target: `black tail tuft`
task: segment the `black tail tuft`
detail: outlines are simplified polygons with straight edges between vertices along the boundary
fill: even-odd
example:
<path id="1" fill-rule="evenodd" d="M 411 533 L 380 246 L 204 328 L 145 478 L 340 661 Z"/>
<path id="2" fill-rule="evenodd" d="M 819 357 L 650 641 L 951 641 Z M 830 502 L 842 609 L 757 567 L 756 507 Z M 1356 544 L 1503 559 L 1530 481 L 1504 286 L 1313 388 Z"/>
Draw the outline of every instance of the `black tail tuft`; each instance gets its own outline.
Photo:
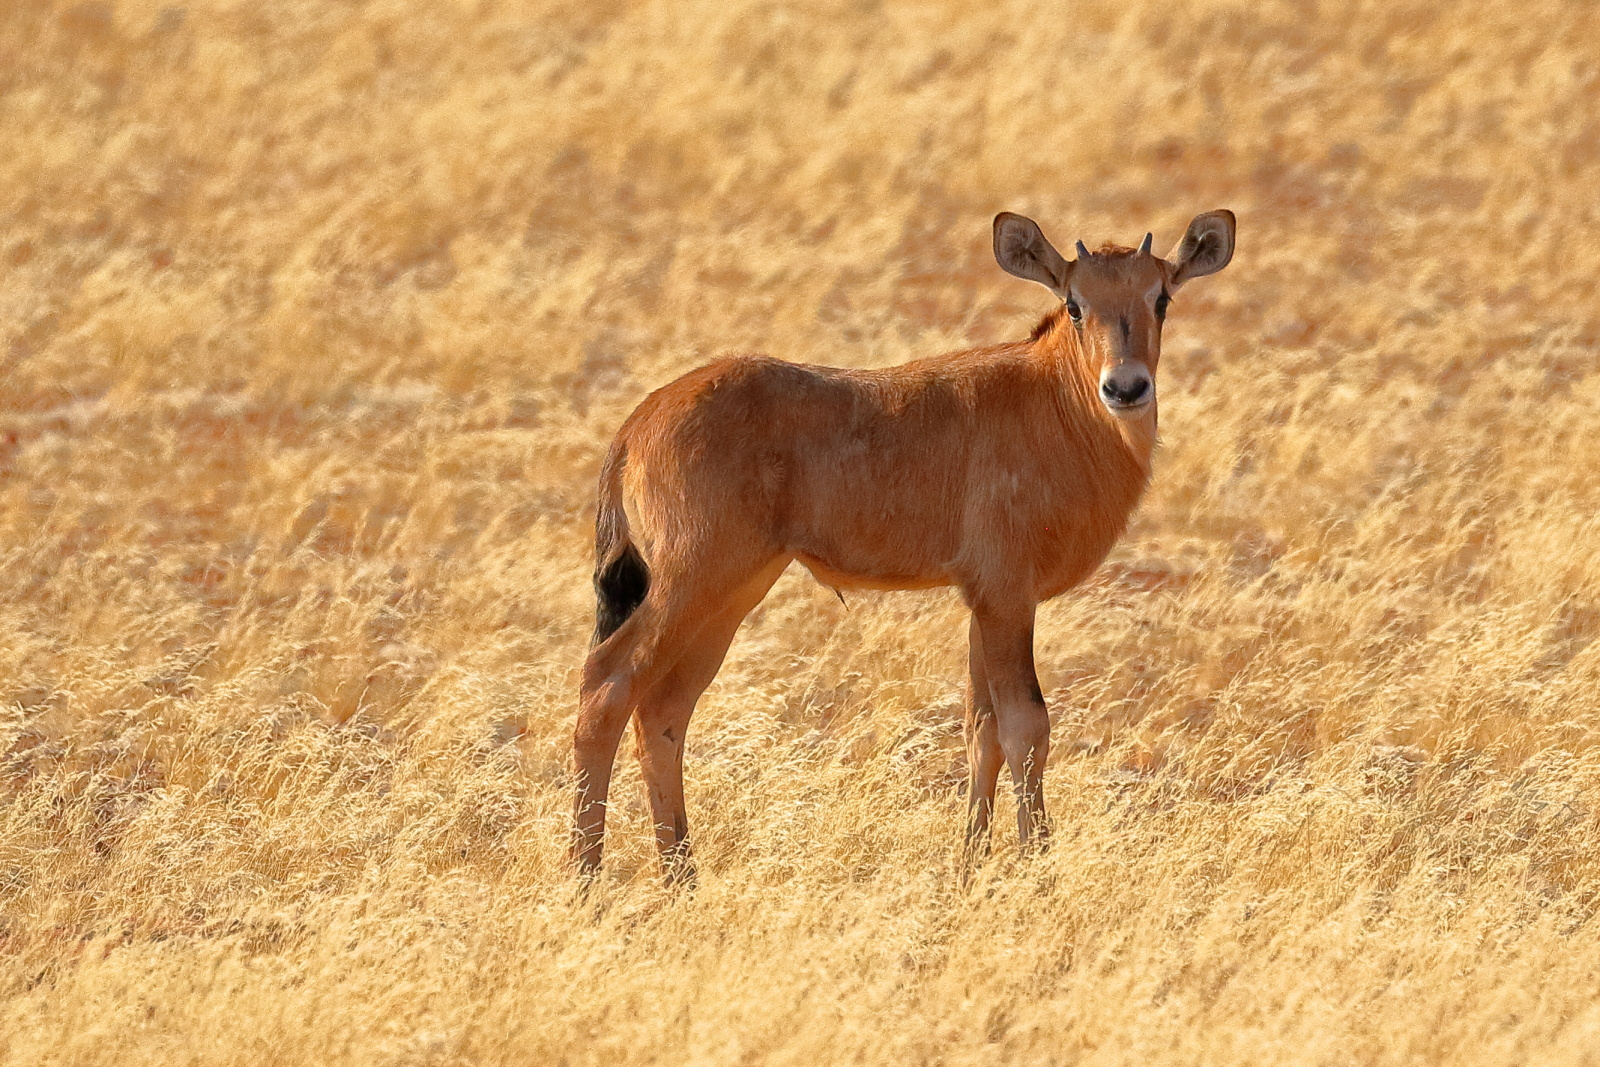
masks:
<path id="1" fill-rule="evenodd" d="M 649 587 L 650 578 L 647 564 L 630 542 L 611 562 L 596 570 L 594 581 L 597 598 L 596 628 L 592 644 L 598 645 L 612 635 L 642 603 Z"/>

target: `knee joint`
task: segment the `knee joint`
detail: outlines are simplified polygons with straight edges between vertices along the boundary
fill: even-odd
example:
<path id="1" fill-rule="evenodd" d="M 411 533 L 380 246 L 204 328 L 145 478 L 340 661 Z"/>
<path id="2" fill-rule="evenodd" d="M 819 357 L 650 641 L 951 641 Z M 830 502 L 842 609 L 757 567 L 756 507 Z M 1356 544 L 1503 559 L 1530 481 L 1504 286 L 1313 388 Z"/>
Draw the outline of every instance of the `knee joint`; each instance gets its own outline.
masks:
<path id="1" fill-rule="evenodd" d="M 1040 707 L 1037 714 L 1030 715 L 1021 721 L 1002 721 L 1000 728 L 1000 742 L 1009 759 L 1026 756 L 1049 747 L 1050 726 L 1048 717 Z"/>

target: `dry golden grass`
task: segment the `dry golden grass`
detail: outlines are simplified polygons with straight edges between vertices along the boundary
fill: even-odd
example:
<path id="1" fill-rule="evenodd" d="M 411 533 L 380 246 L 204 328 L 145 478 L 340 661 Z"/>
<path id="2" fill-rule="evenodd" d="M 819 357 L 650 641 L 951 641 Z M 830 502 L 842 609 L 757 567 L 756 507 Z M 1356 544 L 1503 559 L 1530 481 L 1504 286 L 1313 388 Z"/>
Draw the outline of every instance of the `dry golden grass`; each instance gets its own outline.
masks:
<path id="1" fill-rule="evenodd" d="M 0 6 L 0 1059 L 8 1064 L 907 1063 L 1595 1064 L 1600 1044 L 1600 433 L 1600 11 L 1588 3 L 859 3 L 117 2 Z M 635 764 L 625 751 L 599 899 L 579 903 L 563 865 L 568 737 L 588 629 L 592 482 L 609 435 L 647 390 L 726 349 L 862 367 L 1025 333 L 1050 299 L 992 265 L 988 221 L 999 208 L 1032 213 L 1056 240 L 1175 240 L 1193 213 L 1226 205 L 1241 217 L 1235 263 L 1176 302 L 1162 369 L 1164 447 L 1134 531 L 1092 585 L 1042 609 L 1038 661 L 1056 722 L 1049 792 L 1059 843 L 1043 858 L 1018 857 L 1010 829 L 971 889 L 958 888 L 963 613 L 952 594 L 852 596 L 848 605 L 793 573 L 752 617 L 695 719 L 688 772 L 703 884 L 693 896 L 660 889 Z"/>

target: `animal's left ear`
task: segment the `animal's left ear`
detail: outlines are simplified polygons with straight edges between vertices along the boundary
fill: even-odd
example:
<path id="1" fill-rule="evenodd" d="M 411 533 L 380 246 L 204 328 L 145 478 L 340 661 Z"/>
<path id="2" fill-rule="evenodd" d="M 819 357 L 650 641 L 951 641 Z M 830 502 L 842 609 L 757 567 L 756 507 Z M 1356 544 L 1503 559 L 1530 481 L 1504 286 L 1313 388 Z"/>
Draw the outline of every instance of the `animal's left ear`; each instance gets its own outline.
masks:
<path id="1" fill-rule="evenodd" d="M 1234 250 L 1236 223 L 1235 215 L 1229 210 L 1217 210 L 1200 214 L 1193 219 L 1177 249 L 1169 261 L 1174 269 L 1170 288 L 1175 289 L 1191 279 L 1221 271 L 1230 261 Z"/>

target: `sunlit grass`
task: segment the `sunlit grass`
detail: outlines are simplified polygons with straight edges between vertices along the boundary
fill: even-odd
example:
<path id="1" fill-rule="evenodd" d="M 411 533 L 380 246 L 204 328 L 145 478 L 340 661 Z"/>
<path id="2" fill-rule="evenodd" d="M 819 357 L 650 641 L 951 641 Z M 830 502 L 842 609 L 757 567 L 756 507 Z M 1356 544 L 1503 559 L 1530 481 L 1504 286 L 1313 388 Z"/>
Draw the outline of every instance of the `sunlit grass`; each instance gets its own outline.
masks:
<path id="1" fill-rule="evenodd" d="M 0 1060 L 13 1064 L 332 1063 L 1585 1063 L 1600 1044 L 1600 669 L 1599 308 L 1600 12 L 1582 4 L 572 4 L 22 3 L 0 6 Z M 1025 335 L 1049 299 L 993 266 L 988 221 L 1001 208 L 1028 212 L 1059 245 L 1155 236 L 1163 252 L 1199 210 L 1239 213 L 1234 264 L 1174 302 L 1161 370 L 1163 448 L 1134 529 L 1091 584 L 1041 609 L 1037 654 L 1055 725 L 1048 793 L 1058 839 L 1046 856 L 1018 856 L 1007 810 L 994 859 L 961 885 L 963 610 L 951 593 L 834 596 L 795 571 L 751 617 L 694 720 L 687 773 L 702 885 L 692 896 L 662 890 L 631 745 L 621 755 L 603 884 L 582 900 L 563 863 L 576 680 L 589 632 L 592 487 L 608 438 L 643 394 L 716 353 L 741 350 L 857 367 Z"/>

